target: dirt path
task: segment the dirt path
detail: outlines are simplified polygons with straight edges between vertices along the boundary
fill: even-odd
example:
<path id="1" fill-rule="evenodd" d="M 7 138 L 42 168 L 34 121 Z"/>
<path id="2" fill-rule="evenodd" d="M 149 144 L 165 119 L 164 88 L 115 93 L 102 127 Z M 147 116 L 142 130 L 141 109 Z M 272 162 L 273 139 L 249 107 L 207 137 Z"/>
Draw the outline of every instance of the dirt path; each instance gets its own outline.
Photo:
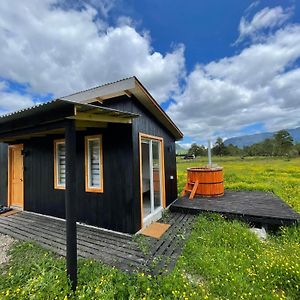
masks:
<path id="1" fill-rule="evenodd" d="M 7 253 L 11 245 L 14 241 L 14 239 L 6 235 L 4 235 L 0 234 L 0 266 L 4 263 L 8 262 L 9 258 L 9 255 L 8 257 Z"/>

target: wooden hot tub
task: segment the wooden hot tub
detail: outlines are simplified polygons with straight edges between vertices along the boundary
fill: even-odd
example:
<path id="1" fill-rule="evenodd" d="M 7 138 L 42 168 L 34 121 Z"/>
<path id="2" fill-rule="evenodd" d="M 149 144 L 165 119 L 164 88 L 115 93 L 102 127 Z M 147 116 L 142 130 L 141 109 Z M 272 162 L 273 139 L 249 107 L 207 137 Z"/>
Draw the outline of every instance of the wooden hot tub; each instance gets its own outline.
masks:
<path id="1" fill-rule="evenodd" d="M 187 192 L 190 192 L 189 200 L 194 198 L 194 196 L 213 197 L 224 196 L 224 190 L 223 167 L 194 167 L 187 169 L 187 182 L 185 187 L 182 193 L 183 197 Z"/>

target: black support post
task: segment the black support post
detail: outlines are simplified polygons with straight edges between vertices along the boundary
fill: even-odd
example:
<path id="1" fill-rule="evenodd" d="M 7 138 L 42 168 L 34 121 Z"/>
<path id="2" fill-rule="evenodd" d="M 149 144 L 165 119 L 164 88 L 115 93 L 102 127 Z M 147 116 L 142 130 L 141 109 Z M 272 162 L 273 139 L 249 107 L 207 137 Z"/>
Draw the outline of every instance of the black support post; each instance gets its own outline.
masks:
<path id="1" fill-rule="evenodd" d="M 66 182 L 65 197 L 66 219 L 66 254 L 67 274 L 71 282 L 72 286 L 72 290 L 75 291 L 77 284 L 77 241 L 76 218 L 76 134 L 75 125 L 74 121 L 70 120 L 65 127 L 65 150 Z"/>

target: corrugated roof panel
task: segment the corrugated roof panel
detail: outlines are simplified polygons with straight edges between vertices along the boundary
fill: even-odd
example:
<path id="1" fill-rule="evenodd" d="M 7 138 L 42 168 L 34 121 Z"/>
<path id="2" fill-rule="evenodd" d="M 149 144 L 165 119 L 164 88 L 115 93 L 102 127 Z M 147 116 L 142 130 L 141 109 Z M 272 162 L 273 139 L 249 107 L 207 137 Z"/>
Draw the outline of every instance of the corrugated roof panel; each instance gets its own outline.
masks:
<path id="1" fill-rule="evenodd" d="M 111 113 L 119 116 L 130 117 L 138 117 L 138 115 L 131 113 L 104 107 L 94 105 L 90 104 L 86 104 L 72 101 L 68 100 L 57 99 L 42 103 L 26 108 L 13 112 L 0 116 L 0 124 L 3 123 L 16 120 L 20 118 L 24 118 L 29 117 L 37 113 L 40 113 L 48 111 L 56 107 L 67 105 L 74 105 L 83 109 L 83 111 L 88 111 L 92 109 L 95 110 L 101 111 L 105 113 Z"/>

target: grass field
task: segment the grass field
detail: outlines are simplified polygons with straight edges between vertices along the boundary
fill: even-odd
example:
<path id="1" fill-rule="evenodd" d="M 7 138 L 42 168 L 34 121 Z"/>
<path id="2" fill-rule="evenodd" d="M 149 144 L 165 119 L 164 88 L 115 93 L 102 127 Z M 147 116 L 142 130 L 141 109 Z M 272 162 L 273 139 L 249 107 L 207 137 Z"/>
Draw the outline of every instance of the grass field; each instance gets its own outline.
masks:
<path id="1" fill-rule="evenodd" d="M 144 274 L 138 274 L 128 275 L 95 261 L 85 260 L 79 260 L 79 285 L 75 296 L 71 294 L 66 281 L 64 260 L 32 244 L 18 242 L 12 247 L 10 264 L 0 269 L 0 299 L 135 299 L 274 299 L 300 299 L 300 228 L 296 226 L 283 229 L 276 234 L 270 235 L 266 242 L 262 242 L 250 231 L 248 226 L 237 221 L 227 221 L 216 215 L 203 215 L 197 218 L 191 235 L 187 241 L 181 257 L 178 261 L 174 271 L 164 276 L 151 277 Z M 254 159 L 225 158 L 213 160 L 225 168 L 225 182 L 226 188 L 235 189 L 254 189 L 274 192 L 300 212 L 300 159 L 287 160 L 258 158 Z M 185 171 L 188 166 L 197 166 L 205 164 L 204 160 L 194 160 L 190 162 L 178 160 L 179 191 L 183 188 L 185 181 Z"/>
<path id="2" fill-rule="evenodd" d="M 214 157 L 212 162 L 224 167 L 225 183 L 225 188 L 237 190 L 254 190 L 269 191 L 274 193 L 280 197 L 296 210 L 300 213 L 300 158 L 286 159 L 279 158 L 251 157 L 242 159 L 238 157 L 223 157 L 225 158 Z M 202 166 L 208 163 L 207 162 L 206 158 L 202 158 L 188 161 L 181 158 L 177 158 L 178 178 L 178 188 L 180 192 L 182 190 L 186 181 L 186 168 L 194 166 Z"/>

